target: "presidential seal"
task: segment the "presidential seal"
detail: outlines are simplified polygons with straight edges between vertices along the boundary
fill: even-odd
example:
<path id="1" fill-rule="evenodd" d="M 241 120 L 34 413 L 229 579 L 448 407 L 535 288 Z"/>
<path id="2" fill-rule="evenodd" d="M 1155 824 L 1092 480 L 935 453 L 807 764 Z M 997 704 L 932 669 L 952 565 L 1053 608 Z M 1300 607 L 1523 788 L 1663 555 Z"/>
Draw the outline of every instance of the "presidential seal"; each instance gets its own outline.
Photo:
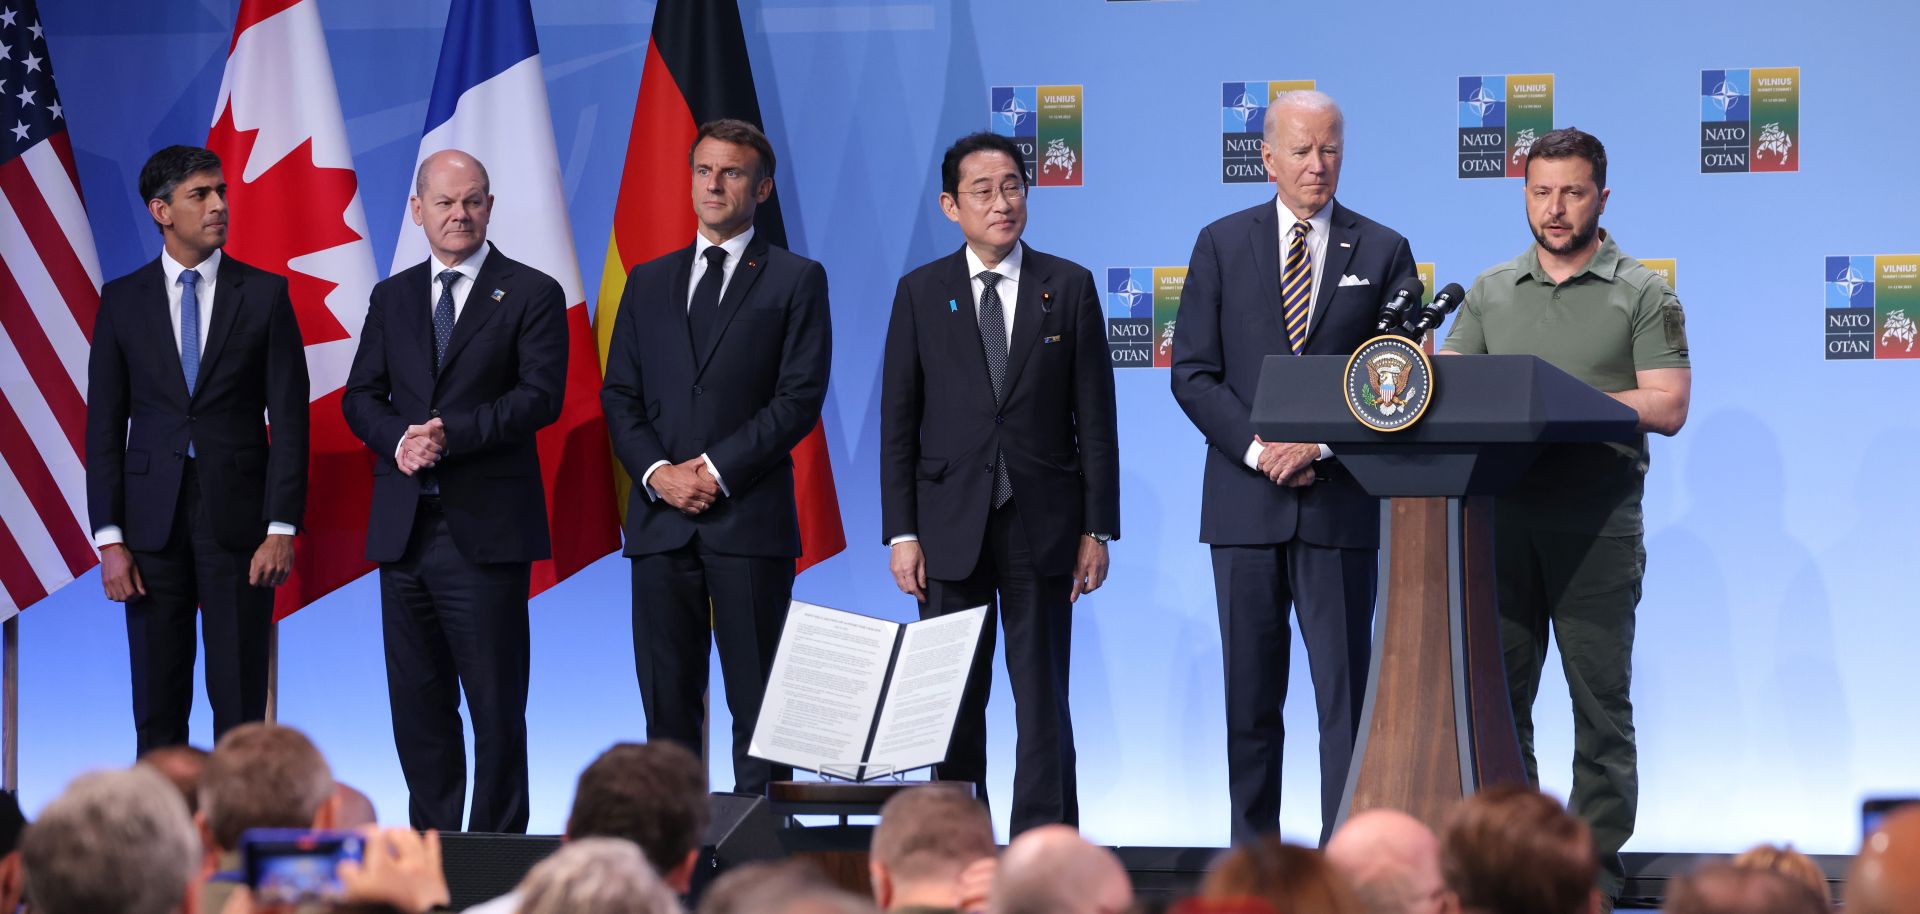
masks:
<path id="1" fill-rule="evenodd" d="M 1344 375 L 1344 395 L 1351 412 L 1363 424 L 1377 431 L 1392 432 L 1410 427 L 1424 415 L 1433 394 L 1433 370 L 1426 353 L 1418 346 L 1404 337 L 1389 334 L 1370 339 L 1359 347 L 1349 360 Z"/>

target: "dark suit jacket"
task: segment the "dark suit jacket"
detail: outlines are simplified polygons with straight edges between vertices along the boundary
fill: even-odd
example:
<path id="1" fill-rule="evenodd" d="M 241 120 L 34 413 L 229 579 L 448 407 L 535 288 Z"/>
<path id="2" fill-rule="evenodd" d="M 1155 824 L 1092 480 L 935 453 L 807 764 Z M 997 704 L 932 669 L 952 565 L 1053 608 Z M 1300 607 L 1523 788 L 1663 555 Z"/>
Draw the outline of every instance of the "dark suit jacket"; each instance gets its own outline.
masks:
<path id="1" fill-rule="evenodd" d="M 1199 233 L 1181 299 L 1171 373 L 1172 394 L 1207 440 L 1200 539 L 1214 545 L 1273 544 L 1299 538 L 1315 545 L 1350 548 L 1377 548 L 1379 537 L 1378 506 L 1333 459 L 1315 467 L 1327 479 L 1302 489 L 1277 486 L 1242 461 L 1255 435 L 1250 414 L 1264 357 L 1292 351 L 1283 324 L 1280 284 L 1280 222 L 1272 200 L 1213 222 Z M 1379 305 L 1397 283 L 1416 274 L 1408 242 L 1396 232 L 1334 202 L 1325 255 L 1305 350 L 1307 354 L 1348 355 L 1374 333 Z M 1340 278 L 1349 275 L 1368 281 L 1366 285 L 1340 286 Z M 1338 391 L 1301 391 L 1301 396 L 1338 397 Z"/>
<path id="2" fill-rule="evenodd" d="M 302 340 L 284 279 L 223 254 L 216 275 L 214 298 L 193 396 L 188 395 L 169 310 L 164 274 L 158 259 L 103 287 L 89 358 L 86 475 L 92 528 L 119 525 L 128 549 L 151 552 L 165 547 L 173 526 L 178 499 L 189 439 L 215 540 L 227 550 L 252 552 L 264 539 L 269 521 L 300 525 L 304 513 L 308 462 L 309 384 Z M 269 441 L 263 410 L 273 425 Z"/>
<path id="3" fill-rule="evenodd" d="M 1071 574 L 1083 532 L 1120 533 L 1115 393 L 1103 310 L 1091 273 L 1077 264 L 1023 246 L 1023 255 L 1003 402 L 994 401 L 964 249 L 914 270 L 898 284 L 884 349 L 881 463 L 883 542 L 906 532 L 919 535 L 929 578 L 961 579 L 974 570 L 984 541 L 992 493 L 996 452 L 1002 450 L 1039 574 Z"/>
<path id="4" fill-rule="evenodd" d="M 756 232 L 726 286 L 715 332 L 703 347 L 692 344 L 687 311 L 694 246 L 634 267 L 627 280 L 609 349 L 601 397 L 616 454 L 634 481 L 625 521 L 626 556 L 650 554 L 680 548 L 697 535 L 706 547 L 724 554 L 795 558 L 801 554 L 790 451 L 817 425 L 826 390 L 832 353 L 826 273 L 820 264 L 769 244 Z M 706 453 L 730 493 L 692 518 L 641 490 L 640 478 L 656 461 L 682 462 Z"/>
<path id="5" fill-rule="evenodd" d="M 562 407 L 568 351 L 564 297 L 559 284 L 543 273 L 505 257 L 496 247 L 487 256 L 459 315 L 438 378 L 434 372 L 431 284 L 437 261 L 429 259 L 383 281 L 375 286 L 343 399 L 343 412 L 350 428 L 374 453 L 374 486 L 365 558 L 377 562 L 398 561 L 405 552 L 420 494 L 421 476 L 400 473 L 393 456 L 407 426 L 426 423 L 437 411 L 445 426 L 447 454 L 434 469 L 453 539 L 462 556 L 473 562 L 528 562 L 550 557 L 550 537 L 535 432 L 557 420 Z"/>

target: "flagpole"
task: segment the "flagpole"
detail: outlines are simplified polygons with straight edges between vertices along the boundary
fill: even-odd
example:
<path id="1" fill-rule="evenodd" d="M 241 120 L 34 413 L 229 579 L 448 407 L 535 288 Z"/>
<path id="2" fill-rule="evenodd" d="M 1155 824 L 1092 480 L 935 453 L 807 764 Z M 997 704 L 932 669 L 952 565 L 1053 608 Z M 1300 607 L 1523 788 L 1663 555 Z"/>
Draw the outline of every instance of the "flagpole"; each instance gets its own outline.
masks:
<path id="1" fill-rule="evenodd" d="M 268 723 L 277 723 L 277 693 L 279 658 L 279 622 L 270 623 L 268 638 L 267 673 L 267 688 L 264 720 Z"/>
<path id="2" fill-rule="evenodd" d="M 17 614 L 0 625 L 0 653 L 4 654 L 0 662 L 0 716 L 0 786 L 9 792 L 18 792 L 18 626 L 19 618 Z"/>

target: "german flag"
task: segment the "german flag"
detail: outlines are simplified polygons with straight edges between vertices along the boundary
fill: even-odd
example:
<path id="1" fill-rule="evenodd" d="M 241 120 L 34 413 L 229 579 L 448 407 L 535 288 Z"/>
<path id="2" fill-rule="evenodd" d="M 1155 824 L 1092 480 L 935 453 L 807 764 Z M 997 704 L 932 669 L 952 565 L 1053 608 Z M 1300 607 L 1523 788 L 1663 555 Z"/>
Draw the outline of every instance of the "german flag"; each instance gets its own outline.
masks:
<path id="1" fill-rule="evenodd" d="M 688 246 L 694 236 L 697 223 L 690 203 L 688 153 L 699 124 L 728 116 L 763 126 L 737 5 L 716 0 L 661 0 L 655 10 L 601 282 L 595 324 L 603 366 L 627 277 L 632 267 Z M 797 510 L 803 550 L 795 571 L 802 571 L 846 548 L 824 429 L 818 424 L 792 452 Z M 788 246 L 777 190 L 755 210 L 755 233 L 773 245 Z M 623 515 L 632 483 L 616 463 L 618 503 Z"/>

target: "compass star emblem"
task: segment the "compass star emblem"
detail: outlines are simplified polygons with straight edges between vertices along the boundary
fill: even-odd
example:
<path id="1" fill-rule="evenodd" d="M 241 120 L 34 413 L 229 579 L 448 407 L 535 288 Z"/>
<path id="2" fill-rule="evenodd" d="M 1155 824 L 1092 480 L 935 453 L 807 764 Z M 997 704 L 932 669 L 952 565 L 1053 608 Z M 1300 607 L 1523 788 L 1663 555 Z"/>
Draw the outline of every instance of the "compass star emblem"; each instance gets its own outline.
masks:
<path id="1" fill-rule="evenodd" d="M 1477 117 L 1484 118 L 1489 110 L 1501 100 L 1488 91 L 1485 86 L 1475 88 L 1468 99 L 1468 104 L 1474 111 Z"/>
<path id="2" fill-rule="evenodd" d="M 1251 125 L 1255 112 L 1260 111 L 1262 107 L 1246 94 L 1242 93 L 1237 97 L 1229 108 L 1237 113 L 1244 125 Z"/>
<path id="3" fill-rule="evenodd" d="M 1855 296 L 1860 288 L 1866 284 L 1865 278 L 1852 267 L 1844 268 L 1834 280 L 1835 284 L 1845 289 L 1846 297 L 1850 300 Z"/>
<path id="4" fill-rule="evenodd" d="M 1138 303 L 1146 294 L 1147 290 L 1141 287 L 1130 275 L 1114 294 L 1124 301 L 1130 315 Z"/>
<path id="5" fill-rule="evenodd" d="M 1022 124 L 1030 112 L 1021 102 L 1018 96 L 1009 98 L 998 112 L 1009 128 L 1015 128 Z"/>
<path id="6" fill-rule="evenodd" d="M 1727 111 L 1734 102 L 1743 97 L 1739 92 L 1729 85 L 1727 81 L 1722 80 L 1707 97 L 1712 98 L 1723 113 Z"/>

